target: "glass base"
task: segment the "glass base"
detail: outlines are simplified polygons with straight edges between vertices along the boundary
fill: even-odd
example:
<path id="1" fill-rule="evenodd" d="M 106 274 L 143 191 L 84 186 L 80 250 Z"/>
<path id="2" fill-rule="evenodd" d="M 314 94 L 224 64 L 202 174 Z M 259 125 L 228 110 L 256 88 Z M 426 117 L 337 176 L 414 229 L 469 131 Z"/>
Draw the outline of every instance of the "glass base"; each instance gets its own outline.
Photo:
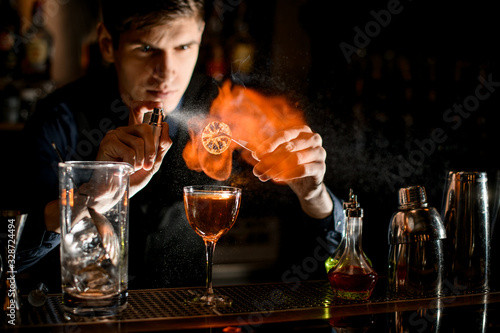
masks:
<path id="1" fill-rule="evenodd" d="M 209 295 L 205 293 L 200 292 L 190 291 L 190 293 L 195 295 L 191 298 L 186 300 L 186 303 L 197 306 L 218 307 L 230 307 L 233 301 L 230 297 L 222 295 Z"/>
<path id="2" fill-rule="evenodd" d="M 83 297 L 67 293 L 63 293 L 63 307 L 68 317 L 73 319 L 73 316 L 77 316 L 83 318 L 100 318 L 118 315 L 127 305 L 128 291 L 124 291 L 118 294 L 110 296 L 105 296 Z"/>

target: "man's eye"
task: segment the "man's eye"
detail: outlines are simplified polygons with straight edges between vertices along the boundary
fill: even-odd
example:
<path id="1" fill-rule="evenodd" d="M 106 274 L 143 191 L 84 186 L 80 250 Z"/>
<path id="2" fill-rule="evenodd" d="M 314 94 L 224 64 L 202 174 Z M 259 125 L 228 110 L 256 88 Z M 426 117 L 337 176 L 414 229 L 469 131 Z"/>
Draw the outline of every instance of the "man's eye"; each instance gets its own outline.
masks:
<path id="1" fill-rule="evenodd" d="M 149 45 L 144 45 L 143 47 L 142 45 L 141 51 L 143 52 L 147 52 L 151 50 L 151 46 Z"/>
<path id="2" fill-rule="evenodd" d="M 188 45 L 181 45 L 177 48 L 180 50 L 187 50 L 191 47 Z"/>

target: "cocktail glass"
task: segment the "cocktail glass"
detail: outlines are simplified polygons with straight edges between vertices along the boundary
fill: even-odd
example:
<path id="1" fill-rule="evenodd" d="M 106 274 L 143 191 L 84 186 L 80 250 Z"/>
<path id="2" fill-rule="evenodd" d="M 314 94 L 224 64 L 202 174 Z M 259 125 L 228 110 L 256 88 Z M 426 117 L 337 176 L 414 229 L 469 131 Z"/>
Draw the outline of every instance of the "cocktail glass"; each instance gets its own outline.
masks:
<path id="1" fill-rule="evenodd" d="M 230 230 L 234 224 L 239 211 L 241 199 L 241 189 L 227 186 L 207 185 L 196 185 L 184 187 L 184 204 L 188 222 L 195 232 L 204 240 L 206 251 L 206 290 L 205 294 L 192 300 L 191 303 L 196 303 L 209 306 L 227 306 L 231 304 L 231 300 L 227 296 L 219 295 L 215 295 L 212 284 L 212 271 L 213 257 L 216 244 L 220 237 Z"/>

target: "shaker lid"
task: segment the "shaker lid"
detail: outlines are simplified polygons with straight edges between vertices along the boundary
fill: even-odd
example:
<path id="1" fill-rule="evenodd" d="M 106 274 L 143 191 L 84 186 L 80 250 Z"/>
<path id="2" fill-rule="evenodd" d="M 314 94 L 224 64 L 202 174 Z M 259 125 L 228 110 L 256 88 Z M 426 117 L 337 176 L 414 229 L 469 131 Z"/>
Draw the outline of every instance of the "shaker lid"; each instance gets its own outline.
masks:
<path id="1" fill-rule="evenodd" d="M 416 186 L 411 186 L 404 188 L 399 189 L 399 208 L 402 209 L 418 207 L 428 207 L 426 192 L 423 186 L 414 185 Z"/>
<path id="2" fill-rule="evenodd" d="M 389 244 L 397 244 L 422 241 L 432 241 L 446 238 L 446 230 L 439 214 L 435 208 L 428 206 L 425 189 L 423 186 L 411 186 L 406 188 L 401 188 L 399 192 L 399 211 L 393 214 L 389 227 Z"/>

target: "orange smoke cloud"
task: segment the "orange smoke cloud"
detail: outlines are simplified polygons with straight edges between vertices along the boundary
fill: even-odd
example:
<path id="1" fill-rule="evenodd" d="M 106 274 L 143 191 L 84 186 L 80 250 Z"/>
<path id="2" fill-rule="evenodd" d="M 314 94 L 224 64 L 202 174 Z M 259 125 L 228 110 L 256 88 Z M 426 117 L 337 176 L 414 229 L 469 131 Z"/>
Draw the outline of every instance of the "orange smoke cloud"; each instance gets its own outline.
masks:
<path id="1" fill-rule="evenodd" d="M 219 94 L 212 104 L 208 116 L 193 118 L 188 123 L 190 139 L 183 152 L 183 157 L 188 168 L 201 172 L 202 171 L 210 177 L 217 180 L 225 180 L 229 178 L 232 168 L 232 154 L 235 149 L 244 149 L 233 142 L 225 152 L 219 155 L 210 154 L 203 146 L 201 140 L 201 133 L 204 127 L 212 121 L 221 121 L 227 124 L 231 130 L 233 137 L 242 140 L 249 142 L 249 146 L 254 149 L 278 132 L 289 128 L 306 124 L 302 111 L 290 105 L 284 97 L 278 96 L 266 96 L 254 90 L 233 84 L 226 80 L 220 89 Z M 249 151 L 243 150 L 242 155 L 246 162 L 254 165 L 256 162 Z"/>

